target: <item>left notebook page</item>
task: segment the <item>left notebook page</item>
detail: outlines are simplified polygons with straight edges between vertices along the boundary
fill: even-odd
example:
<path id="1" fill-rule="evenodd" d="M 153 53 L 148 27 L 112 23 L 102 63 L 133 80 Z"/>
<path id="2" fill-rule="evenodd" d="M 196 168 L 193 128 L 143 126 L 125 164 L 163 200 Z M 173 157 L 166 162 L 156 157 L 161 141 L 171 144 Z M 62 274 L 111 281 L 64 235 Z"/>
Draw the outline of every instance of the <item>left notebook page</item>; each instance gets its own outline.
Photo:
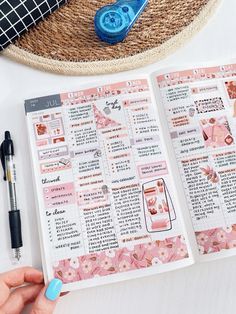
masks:
<path id="1" fill-rule="evenodd" d="M 47 281 L 56 276 L 63 281 L 65 291 L 148 275 L 189 265 L 193 262 L 188 246 L 179 208 L 174 190 L 161 135 L 155 115 L 155 105 L 148 80 L 144 78 L 84 89 L 78 91 L 26 100 L 25 105 L 33 165 L 36 193 L 38 204 L 38 218 L 44 269 Z"/>

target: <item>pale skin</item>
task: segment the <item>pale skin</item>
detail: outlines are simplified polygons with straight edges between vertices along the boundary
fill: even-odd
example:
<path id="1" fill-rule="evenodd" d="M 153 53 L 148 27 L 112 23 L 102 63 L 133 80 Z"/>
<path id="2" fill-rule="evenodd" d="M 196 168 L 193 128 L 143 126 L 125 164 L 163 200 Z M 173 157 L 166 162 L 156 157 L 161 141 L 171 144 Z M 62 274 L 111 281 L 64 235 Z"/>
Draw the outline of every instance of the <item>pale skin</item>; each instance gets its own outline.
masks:
<path id="1" fill-rule="evenodd" d="M 32 303 L 32 308 L 29 314 L 50 314 L 54 311 L 57 301 L 51 301 L 46 298 L 45 295 L 46 288 L 43 281 L 43 276 L 42 272 L 30 267 L 23 267 L 15 270 L 0 274 L 0 314 L 20 314 L 23 310 L 27 304 Z"/>

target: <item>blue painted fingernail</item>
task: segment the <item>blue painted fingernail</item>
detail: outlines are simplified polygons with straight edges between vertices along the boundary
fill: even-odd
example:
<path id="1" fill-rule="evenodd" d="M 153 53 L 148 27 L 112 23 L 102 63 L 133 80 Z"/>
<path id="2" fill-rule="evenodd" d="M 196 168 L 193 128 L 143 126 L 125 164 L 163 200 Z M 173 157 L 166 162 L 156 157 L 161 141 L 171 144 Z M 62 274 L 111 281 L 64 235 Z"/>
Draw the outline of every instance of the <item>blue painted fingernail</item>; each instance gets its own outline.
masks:
<path id="1" fill-rule="evenodd" d="M 45 294 L 46 298 L 51 301 L 55 301 L 59 296 L 63 285 L 61 280 L 57 279 L 53 279 L 49 284 Z"/>

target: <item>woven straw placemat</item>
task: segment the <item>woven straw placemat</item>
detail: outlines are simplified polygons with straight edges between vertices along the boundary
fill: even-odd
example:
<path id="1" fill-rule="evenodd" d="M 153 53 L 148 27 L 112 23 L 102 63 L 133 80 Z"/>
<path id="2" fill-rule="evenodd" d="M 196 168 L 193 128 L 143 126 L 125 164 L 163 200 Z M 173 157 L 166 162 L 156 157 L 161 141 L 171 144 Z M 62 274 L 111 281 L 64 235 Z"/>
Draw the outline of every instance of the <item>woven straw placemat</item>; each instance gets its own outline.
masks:
<path id="1" fill-rule="evenodd" d="M 115 1 L 109 0 L 103 0 L 99 1 L 93 0 L 70 0 L 68 4 L 63 7 L 33 28 L 19 39 L 15 44 L 8 47 L 4 52 L 5 55 L 22 63 L 47 71 L 70 75 L 87 75 L 117 72 L 136 68 L 153 62 L 163 58 L 175 50 L 186 42 L 197 32 L 204 26 L 219 4 L 220 0 L 149 0 L 149 3 L 145 11 L 136 23 L 124 42 L 112 46 L 100 41 L 95 34 L 93 21 L 95 13 L 100 7 Z"/>

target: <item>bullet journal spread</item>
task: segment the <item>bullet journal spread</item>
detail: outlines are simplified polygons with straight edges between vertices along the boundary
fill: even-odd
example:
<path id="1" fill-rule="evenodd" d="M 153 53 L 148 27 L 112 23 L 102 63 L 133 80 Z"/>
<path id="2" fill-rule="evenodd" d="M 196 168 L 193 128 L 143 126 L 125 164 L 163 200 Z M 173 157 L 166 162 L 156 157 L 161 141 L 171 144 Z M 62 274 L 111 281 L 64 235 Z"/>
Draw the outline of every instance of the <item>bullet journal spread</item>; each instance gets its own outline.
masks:
<path id="1" fill-rule="evenodd" d="M 235 62 L 227 62 L 223 65 L 208 65 L 186 68 L 178 67 L 130 78 L 126 76 L 119 80 L 85 86 L 78 86 L 76 90 L 25 100 L 25 108 L 32 159 L 43 265 L 46 281 L 55 277 L 62 280 L 66 291 L 149 275 L 188 266 L 197 262 L 210 260 L 236 254 L 236 66 Z"/>

